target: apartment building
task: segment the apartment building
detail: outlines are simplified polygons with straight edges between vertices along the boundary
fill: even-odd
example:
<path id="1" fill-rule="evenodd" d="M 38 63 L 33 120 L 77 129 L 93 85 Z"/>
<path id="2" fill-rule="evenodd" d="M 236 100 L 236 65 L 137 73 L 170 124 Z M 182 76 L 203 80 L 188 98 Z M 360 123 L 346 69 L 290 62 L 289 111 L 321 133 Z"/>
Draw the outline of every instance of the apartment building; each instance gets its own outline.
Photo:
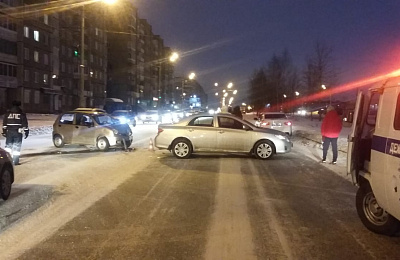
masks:
<path id="1" fill-rule="evenodd" d="M 18 61 L 18 36 L 19 22 L 16 18 L 5 15 L 12 9 L 16 8 L 17 6 L 21 5 L 22 1 L 0 0 L 0 72 L 0 114 L 4 113 L 8 107 L 10 107 L 12 99 L 16 99 L 18 94 L 17 91 L 19 85 L 18 76 L 22 74 L 22 69 Z"/>

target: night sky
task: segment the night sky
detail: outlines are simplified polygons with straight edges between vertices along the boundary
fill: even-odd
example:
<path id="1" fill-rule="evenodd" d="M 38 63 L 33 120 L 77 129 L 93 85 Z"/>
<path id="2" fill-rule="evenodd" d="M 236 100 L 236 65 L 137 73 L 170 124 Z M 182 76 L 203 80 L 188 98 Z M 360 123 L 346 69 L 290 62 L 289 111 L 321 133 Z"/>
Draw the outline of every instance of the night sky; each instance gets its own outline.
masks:
<path id="1" fill-rule="evenodd" d="M 193 70 L 196 74 L 196 79 L 209 95 L 210 103 L 216 102 L 214 96 L 215 91 L 214 82 L 219 82 L 220 89 L 231 81 L 238 90 L 238 99 L 235 103 L 246 102 L 248 81 L 253 71 L 266 64 L 274 54 L 281 54 L 286 47 L 299 73 L 303 72 L 307 56 L 313 55 L 315 42 L 320 41 L 332 47 L 335 66 L 339 74 L 338 81 L 342 84 L 379 74 L 386 73 L 400 68 L 400 1 L 390 0 L 321 0 L 317 1 L 283 0 L 133 0 L 139 11 L 139 16 L 149 21 L 153 28 L 153 33 L 161 36 L 164 40 L 165 45 L 179 52 L 181 56 L 176 65 L 175 76 L 187 75 Z"/>

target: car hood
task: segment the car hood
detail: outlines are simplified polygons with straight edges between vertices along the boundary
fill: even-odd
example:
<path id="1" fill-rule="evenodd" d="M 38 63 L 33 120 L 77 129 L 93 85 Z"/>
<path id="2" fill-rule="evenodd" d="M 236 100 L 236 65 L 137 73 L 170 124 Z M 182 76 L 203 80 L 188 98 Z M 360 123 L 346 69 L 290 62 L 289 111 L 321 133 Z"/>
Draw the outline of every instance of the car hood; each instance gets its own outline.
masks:
<path id="1" fill-rule="evenodd" d="M 116 124 L 107 126 L 105 127 L 109 128 L 111 130 L 117 129 L 115 130 L 117 130 L 119 134 L 127 134 L 131 133 L 131 130 L 128 124 Z"/>

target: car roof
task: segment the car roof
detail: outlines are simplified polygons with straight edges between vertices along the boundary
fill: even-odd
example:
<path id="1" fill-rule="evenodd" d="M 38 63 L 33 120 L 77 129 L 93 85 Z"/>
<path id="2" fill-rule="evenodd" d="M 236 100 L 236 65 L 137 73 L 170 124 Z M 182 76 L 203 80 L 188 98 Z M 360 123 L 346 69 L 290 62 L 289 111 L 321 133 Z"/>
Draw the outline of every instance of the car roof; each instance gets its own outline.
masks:
<path id="1" fill-rule="evenodd" d="M 94 115 L 103 114 L 108 114 L 104 111 L 105 112 L 101 111 L 97 111 L 85 110 L 71 110 L 73 111 L 69 111 L 62 114 L 75 113 L 81 113 Z"/>
<path id="2" fill-rule="evenodd" d="M 83 111 L 88 112 L 86 111 L 100 112 L 105 112 L 103 113 L 107 112 L 103 109 L 97 108 L 77 108 L 72 111 Z"/>

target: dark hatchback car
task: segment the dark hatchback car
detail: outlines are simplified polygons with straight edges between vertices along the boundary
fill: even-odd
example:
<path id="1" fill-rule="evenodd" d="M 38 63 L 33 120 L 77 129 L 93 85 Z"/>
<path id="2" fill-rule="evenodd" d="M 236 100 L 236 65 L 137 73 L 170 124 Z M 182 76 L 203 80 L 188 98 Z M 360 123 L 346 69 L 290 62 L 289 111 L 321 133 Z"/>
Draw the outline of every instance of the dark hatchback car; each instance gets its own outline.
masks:
<path id="1" fill-rule="evenodd" d="M 13 167 L 11 155 L 4 150 L 4 149 L 0 148 L 0 195 L 3 200 L 7 200 L 11 192 L 12 183 L 14 182 L 14 169 Z"/>

